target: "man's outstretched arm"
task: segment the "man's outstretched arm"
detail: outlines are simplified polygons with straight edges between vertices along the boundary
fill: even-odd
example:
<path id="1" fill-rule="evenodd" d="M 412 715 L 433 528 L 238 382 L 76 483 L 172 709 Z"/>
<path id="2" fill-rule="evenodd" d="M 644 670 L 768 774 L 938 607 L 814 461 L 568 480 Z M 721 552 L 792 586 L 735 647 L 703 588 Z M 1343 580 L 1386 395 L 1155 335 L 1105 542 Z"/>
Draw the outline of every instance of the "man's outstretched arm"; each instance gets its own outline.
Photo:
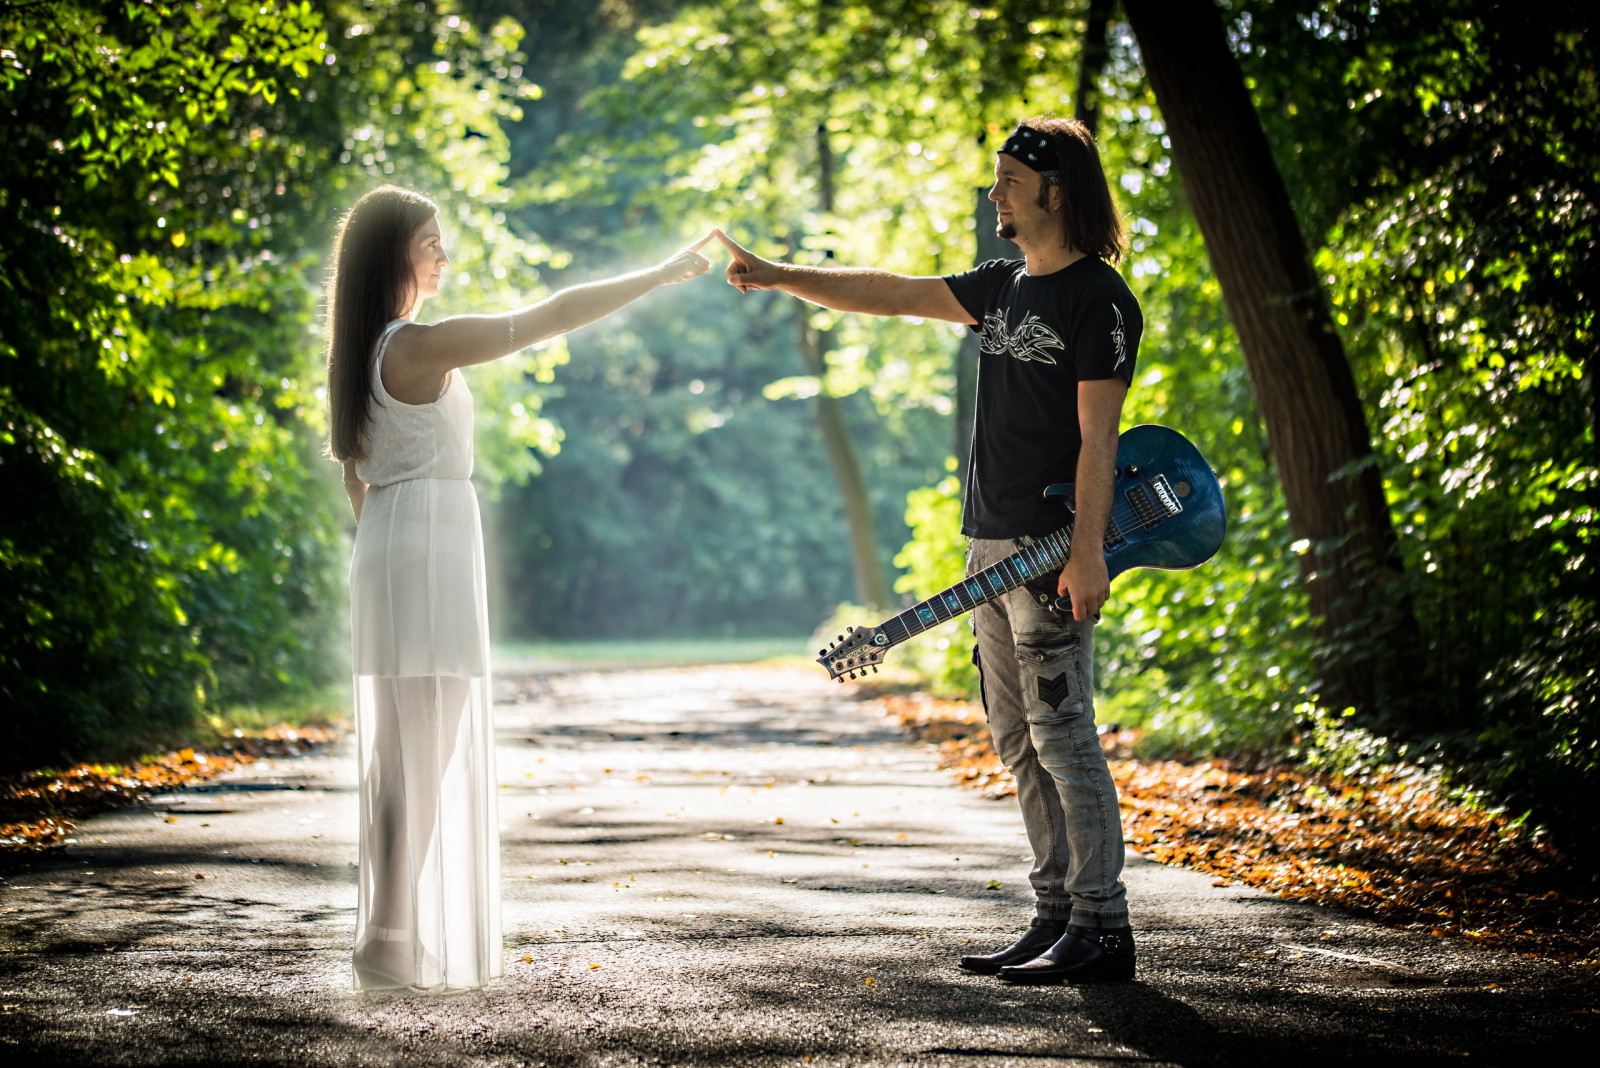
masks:
<path id="1" fill-rule="evenodd" d="M 901 275 L 869 268 L 817 268 L 770 262 L 741 247 L 719 229 L 712 231 L 732 256 L 725 273 L 729 283 L 742 291 L 776 289 L 835 310 L 889 316 L 909 316 L 941 320 L 971 325 L 975 322 L 941 277 Z"/>

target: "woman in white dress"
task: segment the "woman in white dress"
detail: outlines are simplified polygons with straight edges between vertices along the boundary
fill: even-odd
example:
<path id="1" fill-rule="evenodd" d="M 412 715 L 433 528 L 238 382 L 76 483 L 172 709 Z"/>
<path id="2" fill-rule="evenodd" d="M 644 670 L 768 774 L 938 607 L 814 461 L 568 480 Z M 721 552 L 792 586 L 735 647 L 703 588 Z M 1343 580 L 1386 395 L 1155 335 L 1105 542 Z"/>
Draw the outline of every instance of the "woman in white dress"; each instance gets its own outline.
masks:
<path id="1" fill-rule="evenodd" d="M 488 362 L 599 319 L 662 285 L 693 278 L 709 268 L 698 250 L 709 237 L 648 270 L 563 290 L 543 301 L 502 314 L 457 316 L 426 324 L 415 321 L 422 302 L 437 293 L 448 258 L 433 201 L 391 185 L 365 195 L 339 224 L 328 286 L 328 362 L 332 456 L 344 463 L 345 483 L 358 522 L 350 576 L 361 821 L 355 978 L 358 989 L 439 992 L 480 987 L 501 974 L 500 890 L 484 562 L 478 506 L 471 482 L 473 409 L 462 367 Z"/>

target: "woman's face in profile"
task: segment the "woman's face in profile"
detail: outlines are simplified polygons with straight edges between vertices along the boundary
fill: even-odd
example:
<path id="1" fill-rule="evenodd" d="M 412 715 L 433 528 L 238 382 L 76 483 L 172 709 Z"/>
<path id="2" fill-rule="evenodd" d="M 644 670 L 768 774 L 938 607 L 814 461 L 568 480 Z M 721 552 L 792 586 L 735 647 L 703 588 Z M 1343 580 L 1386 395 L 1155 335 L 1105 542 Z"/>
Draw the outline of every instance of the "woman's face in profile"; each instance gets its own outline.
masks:
<path id="1" fill-rule="evenodd" d="M 439 293 L 443 268 L 451 261 L 444 248 L 440 226 L 436 216 L 427 221 L 414 232 L 408 244 L 408 254 L 412 277 L 412 289 L 415 305 Z"/>

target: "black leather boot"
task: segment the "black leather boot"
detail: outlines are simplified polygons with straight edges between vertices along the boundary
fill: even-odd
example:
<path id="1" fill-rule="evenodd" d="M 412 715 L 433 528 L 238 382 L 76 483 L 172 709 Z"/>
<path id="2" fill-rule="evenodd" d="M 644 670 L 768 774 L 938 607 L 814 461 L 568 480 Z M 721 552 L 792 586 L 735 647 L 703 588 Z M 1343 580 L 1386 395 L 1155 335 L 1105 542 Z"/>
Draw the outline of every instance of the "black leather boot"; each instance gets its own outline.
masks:
<path id="1" fill-rule="evenodd" d="M 1127 980 L 1133 979 L 1135 968 L 1135 948 L 1130 927 L 1093 929 L 1072 924 L 1054 945 L 1031 961 L 1002 967 L 998 974 L 1003 981 L 1021 984 L 1045 984 L 1065 981 L 1082 983 Z"/>
<path id="2" fill-rule="evenodd" d="M 1061 938 L 1068 928 L 1064 922 L 1052 922 L 1035 919 L 1025 933 L 1013 944 L 992 954 L 962 957 L 959 966 L 966 971 L 982 974 L 995 974 L 1007 965 L 1028 962 L 1045 952 Z"/>

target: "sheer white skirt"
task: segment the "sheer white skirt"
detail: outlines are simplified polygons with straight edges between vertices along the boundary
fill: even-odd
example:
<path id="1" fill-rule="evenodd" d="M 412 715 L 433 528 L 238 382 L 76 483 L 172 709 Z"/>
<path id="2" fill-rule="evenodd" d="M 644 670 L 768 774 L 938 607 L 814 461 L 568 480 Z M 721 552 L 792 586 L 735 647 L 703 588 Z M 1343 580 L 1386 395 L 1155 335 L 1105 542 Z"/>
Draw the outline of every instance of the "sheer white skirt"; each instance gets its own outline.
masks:
<path id="1" fill-rule="evenodd" d="M 475 496 L 466 480 L 419 479 L 371 489 L 363 506 L 351 572 L 360 807 L 359 879 L 354 960 L 356 986 L 366 991 L 404 988 L 425 993 L 481 987 L 501 974 L 500 876 L 482 543 Z"/>

